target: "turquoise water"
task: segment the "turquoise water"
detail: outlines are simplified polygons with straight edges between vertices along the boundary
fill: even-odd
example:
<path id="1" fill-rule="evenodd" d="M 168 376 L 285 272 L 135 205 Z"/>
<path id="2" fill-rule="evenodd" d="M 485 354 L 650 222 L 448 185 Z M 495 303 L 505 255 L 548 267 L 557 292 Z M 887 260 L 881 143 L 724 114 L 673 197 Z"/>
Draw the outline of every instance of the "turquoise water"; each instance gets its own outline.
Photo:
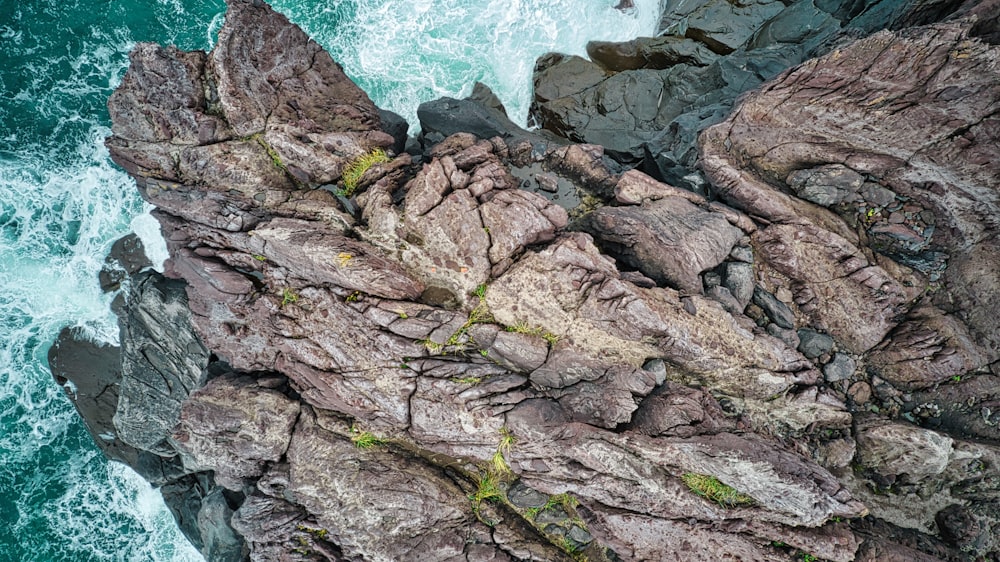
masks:
<path id="1" fill-rule="evenodd" d="M 63 324 L 81 325 L 95 340 L 116 342 L 118 332 L 108 308 L 111 296 L 101 294 L 95 278 L 112 241 L 130 231 L 139 231 L 161 261 L 164 253 L 154 224 L 128 177 L 110 162 L 102 143 L 110 128 L 104 101 L 126 71 L 128 50 L 138 41 L 172 43 L 186 49 L 209 48 L 222 22 L 222 0 L 0 0 L 0 431 L 0 561 L 192 561 L 201 559 L 177 530 L 158 493 L 127 468 L 103 460 L 61 390 L 53 381 L 44 360 L 51 342 Z M 623 40 L 652 32 L 657 21 L 658 0 L 641 0 L 629 15 L 612 10 L 613 0 L 278 0 L 274 5 L 312 34 L 381 105 L 415 122 L 416 104 L 439 96 L 465 96 L 477 79 L 493 87 L 515 120 L 524 123 L 529 102 L 531 69 L 537 56 L 550 50 L 582 54 L 587 39 Z"/>

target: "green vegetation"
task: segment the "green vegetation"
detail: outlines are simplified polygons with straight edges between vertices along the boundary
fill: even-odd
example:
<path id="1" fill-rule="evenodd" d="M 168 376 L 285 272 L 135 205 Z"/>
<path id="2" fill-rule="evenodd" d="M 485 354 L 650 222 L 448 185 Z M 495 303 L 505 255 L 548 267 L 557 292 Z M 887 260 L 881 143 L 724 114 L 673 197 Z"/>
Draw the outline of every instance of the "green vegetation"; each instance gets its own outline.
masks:
<path id="1" fill-rule="evenodd" d="M 559 336 L 539 326 L 532 327 L 526 322 L 521 321 L 507 327 L 504 329 L 508 332 L 525 334 L 540 337 L 553 346 L 559 341 Z"/>
<path id="2" fill-rule="evenodd" d="M 351 440 L 358 449 L 370 449 L 376 446 L 386 445 L 387 441 L 368 432 L 360 429 L 356 426 L 352 426 L 351 431 L 352 435 Z"/>
<path id="3" fill-rule="evenodd" d="M 291 287 L 287 287 L 282 291 L 282 295 L 281 308 L 291 304 L 297 303 L 299 298 L 298 294 Z"/>
<path id="4" fill-rule="evenodd" d="M 485 298 L 487 286 L 486 284 L 479 284 L 476 288 L 472 294 L 477 297 L 481 300 Z"/>
<path id="5" fill-rule="evenodd" d="M 694 473 L 684 473 L 681 478 L 692 491 L 701 496 L 725 507 L 735 507 L 753 505 L 756 501 L 751 497 L 741 493 L 712 476 Z"/>
<path id="6" fill-rule="evenodd" d="M 473 511 L 476 517 L 485 524 L 492 527 L 495 523 L 491 521 L 486 521 L 481 518 L 480 514 L 481 506 L 484 501 L 504 501 L 504 494 L 500 487 L 499 479 L 497 475 L 487 470 L 480 472 L 475 493 L 469 495 Z"/>
<path id="7" fill-rule="evenodd" d="M 800 560 L 803 562 L 815 562 L 818 560 L 816 556 L 811 554 L 805 553 L 801 553 L 800 556 Z"/>
<path id="8" fill-rule="evenodd" d="M 342 173 L 343 188 L 342 193 L 345 197 L 352 197 L 357 188 L 360 180 L 366 171 L 374 165 L 389 162 L 390 158 L 384 150 L 380 148 L 376 148 L 369 152 L 358 157 L 345 167 Z"/>
<path id="9" fill-rule="evenodd" d="M 492 465 L 491 469 L 495 474 L 502 475 L 509 475 L 511 470 L 506 460 L 510 455 L 512 446 L 516 443 L 516 439 L 507 427 L 501 427 L 500 430 L 501 437 L 497 449 L 492 458 Z"/>
<path id="10" fill-rule="evenodd" d="M 428 339 L 418 342 L 423 344 L 429 353 L 437 355 L 437 354 L 441 354 L 444 349 L 445 344 L 441 344 Z"/>
<path id="11" fill-rule="evenodd" d="M 322 529 L 314 528 L 299 524 L 297 526 L 297 530 L 307 533 L 318 539 L 323 541 L 327 540 L 328 535 L 328 531 L 326 529 Z"/>
<path id="12" fill-rule="evenodd" d="M 361 294 L 359 291 L 354 291 L 349 295 L 345 298 L 345 302 L 356 302 L 358 301 Z"/>
<path id="13" fill-rule="evenodd" d="M 266 256 L 258 254 L 253 254 L 252 256 L 255 260 L 263 262 L 267 260 Z"/>
<path id="14" fill-rule="evenodd" d="M 277 168 L 286 173 L 288 173 L 287 167 L 273 147 L 263 139 L 263 135 L 259 133 L 250 137 L 257 142 L 260 146 L 264 148 L 271 160 L 273 165 Z"/>

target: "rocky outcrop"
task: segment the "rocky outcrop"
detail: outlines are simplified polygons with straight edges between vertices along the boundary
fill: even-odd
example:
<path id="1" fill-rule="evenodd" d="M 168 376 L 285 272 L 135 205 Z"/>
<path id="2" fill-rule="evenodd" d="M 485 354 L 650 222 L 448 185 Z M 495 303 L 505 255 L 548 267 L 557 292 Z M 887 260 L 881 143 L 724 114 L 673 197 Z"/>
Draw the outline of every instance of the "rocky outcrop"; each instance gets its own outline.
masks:
<path id="1" fill-rule="evenodd" d="M 831 1 L 782 2 L 767 0 L 734 3 L 723 0 L 692 2 L 673 0 L 664 2 L 656 38 L 640 38 L 624 43 L 591 42 L 586 49 L 591 60 L 552 53 L 539 59 L 535 69 L 533 118 L 546 130 L 573 141 L 601 144 L 622 163 L 637 165 L 658 179 L 705 194 L 709 185 L 695 167 L 698 157 L 697 136 L 703 129 L 724 119 L 739 94 L 756 88 L 785 69 L 876 30 L 935 22 L 954 12 L 963 13 L 957 2 Z"/>
<path id="2" fill-rule="evenodd" d="M 474 123 L 447 123 L 449 99 L 421 111 L 440 126 L 399 155 L 399 131 L 302 31 L 261 3 L 231 0 L 219 42 L 210 54 L 141 44 L 109 106 L 114 124 L 107 146 L 156 209 L 171 256 L 162 276 L 134 274 L 122 319 L 122 348 L 101 355 L 122 374 L 70 372 L 75 339 L 66 335 L 51 360 L 60 377 L 77 378 L 77 405 L 110 454 L 133 464 L 142 455 L 164 465 L 159 481 L 182 529 L 210 560 L 700 560 L 725 551 L 744 560 L 880 560 L 893 555 L 930 560 L 996 556 L 998 435 L 995 424 L 998 326 L 991 311 L 1000 293 L 996 249 L 998 48 L 974 38 L 974 19 L 877 34 L 796 67 L 740 100 L 732 114 L 700 135 L 700 159 L 711 188 L 695 194 L 609 162 L 638 137 L 591 111 L 599 144 L 558 144 L 511 129 L 485 92 L 466 104 Z M 788 20 L 862 17 L 812 5 L 708 3 L 678 18 L 673 34 L 624 46 L 594 46 L 595 59 L 632 68 L 616 73 L 579 59 L 550 59 L 541 66 L 571 68 L 570 77 L 538 84 L 549 111 L 584 91 L 662 131 L 690 106 L 654 112 L 634 101 L 661 97 L 666 71 L 680 85 L 692 67 L 702 74 L 743 59 L 767 66 L 767 45 L 815 45 L 789 33 Z M 384 155 L 349 182 L 343 175 L 364 154 Z M 688 132 L 723 115 L 729 101 L 718 101 Z M 719 10 L 742 17 L 740 26 L 711 27 Z"/>
<path id="3" fill-rule="evenodd" d="M 729 118 L 701 136 L 703 168 L 722 199 L 767 225 L 750 236 L 759 257 L 758 272 L 791 293 L 790 302 L 797 324 L 823 329 L 841 350 L 824 369 L 828 382 L 845 381 L 861 407 L 874 388 L 873 410 L 900 422 L 856 421 L 857 465 L 872 481 L 851 487 L 875 514 L 905 528 L 938 529 L 948 542 L 978 552 L 993 552 L 992 531 L 996 522 L 969 524 L 969 537 L 948 529 L 995 504 L 995 492 L 976 472 L 987 465 L 991 447 L 964 440 L 973 435 L 995 445 L 996 430 L 982 431 L 991 418 L 992 392 L 979 390 L 992 382 L 998 354 L 996 317 L 984 311 L 996 309 L 1000 276 L 995 226 L 989 218 L 998 211 L 997 137 L 997 49 L 973 36 L 974 19 L 897 32 L 881 32 L 792 70 L 742 100 Z M 863 371 L 835 368 L 838 357 L 859 358 Z M 977 492 L 955 499 L 956 482 L 977 482 Z M 868 492 L 889 489 L 892 501 Z M 950 427 L 953 437 L 930 430 Z M 966 76 L 960 87 L 949 77 Z"/>

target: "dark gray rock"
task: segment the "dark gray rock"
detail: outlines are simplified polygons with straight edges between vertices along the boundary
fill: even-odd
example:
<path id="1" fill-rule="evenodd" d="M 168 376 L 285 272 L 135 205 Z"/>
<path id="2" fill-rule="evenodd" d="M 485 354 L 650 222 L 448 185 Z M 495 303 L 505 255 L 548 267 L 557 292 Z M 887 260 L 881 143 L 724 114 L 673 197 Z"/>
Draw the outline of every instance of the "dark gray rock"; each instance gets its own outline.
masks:
<path id="1" fill-rule="evenodd" d="M 531 488 L 518 481 L 511 485 L 507 492 L 507 499 L 516 506 L 523 509 L 538 508 L 544 507 L 549 500 L 548 495 Z"/>
<path id="2" fill-rule="evenodd" d="M 153 265 L 147 256 L 141 239 L 135 234 L 129 234 L 115 241 L 99 274 L 99 280 L 102 290 L 106 292 L 117 290 L 125 279 L 144 268 Z"/>
<path id="3" fill-rule="evenodd" d="M 782 3 L 774 0 L 757 0 L 736 6 L 722 0 L 713 0 L 691 4 L 678 0 L 668 0 L 663 7 L 658 35 L 666 34 L 687 36 L 703 43 L 715 52 L 721 54 L 727 54 L 744 45 L 764 22 L 778 15 L 785 7 Z"/>
<path id="4" fill-rule="evenodd" d="M 408 134 L 409 126 L 408 122 L 401 116 L 391 111 L 379 108 L 378 112 L 382 129 L 393 137 L 394 143 L 391 148 L 394 153 L 399 154 L 403 152 L 409 138 Z"/>
<path id="5" fill-rule="evenodd" d="M 870 205 L 874 207 L 885 207 L 894 202 L 896 198 L 896 194 L 890 190 L 874 182 L 865 182 L 861 187 L 860 192 L 865 201 Z"/>
<path id="6" fill-rule="evenodd" d="M 760 287 L 756 286 L 753 291 L 752 299 L 753 303 L 760 307 L 771 321 L 778 325 L 779 327 L 787 329 L 793 329 L 795 321 L 794 315 L 790 308 L 784 303 L 778 300 L 774 295 Z"/>
<path id="7" fill-rule="evenodd" d="M 848 355 L 841 353 L 836 353 L 831 361 L 823 367 L 824 378 L 829 382 L 835 382 L 845 380 L 850 378 L 854 375 L 856 368 L 856 362 Z"/>
<path id="8" fill-rule="evenodd" d="M 247 559 L 249 553 L 243 537 L 233 530 L 230 524 L 234 511 L 222 487 L 217 487 L 200 500 L 200 508 L 197 515 L 198 531 L 203 543 L 201 550 L 206 560 L 214 562 L 239 562 Z"/>
<path id="9" fill-rule="evenodd" d="M 721 269 L 723 275 L 722 284 L 740 304 L 744 309 L 753 297 L 755 282 L 752 265 L 744 262 L 726 262 Z"/>
<path id="10" fill-rule="evenodd" d="M 708 288 L 705 293 L 708 297 L 713 299 L 720 303 L 726 311 L 735 316 L 743 314 L 746 306 L 733 296 L 729 289 L 719 286 Z"/>
<path id="11" fill-rule="evenodd" d="M 828 335 L 820 333 L 808 328 L 803 328 L 796 331 L 800 342 L 797 349 L 809 359 L 815 359 L 831 351 L 834 344 L 833 338 Z"/>
<path id="12" fill-rule="evenodd" d="M 126 443 L 140 449 L 172 455 L 173 449 L 162 443 L 178 421 L 182 404 L 192 392 L 204 385 L 210 354 L 193 330 L 184 282 L 167 279 L 154 271 L 135 275 L 127 300 L 127 314 L 120 318 L 122 350 L 120 394 L 113 420 L 118 436 Z"/>
<path id="13" fill-rule="evenodd" d="M 792 329 L 783 328 L 774 323 L 772 323 L 767 325 L 766 329 L 767 333 L 779 339 L 791 348 L 797 348 L 800 342 L 796 331 Z"/>
<path id="14" fill-rule="evenodd" d="M 799 197 L 822 206 L 829 206 L 838 204 L 850 199 L 857 193 L 864 181 L 864 177 L 848 167 L 838 164 L 832 164 L 793 172 L 787 177 L 786 182 Z"/>
<path id="15" fill-rule="evenodd" d="M 420 104 L 417 113 L 421 128 L 420 138 L 425 146 L 433 145 L 456 133 L 470 133 L 481 139 L 499 137 L 513 141 L 525 139 L 542 146 L 562 144 L 566 141 L 557 141 L 552 137 L 545 137 L 528 131 L 510 120 L 503 109 L 489 106 L 490 100 L 487 96 L 484 100 L 485 104 L 477 99 L 457 99 L 445 97 Z M 481 91 L 479 95 L 482 99 L 486 94 Z"/>

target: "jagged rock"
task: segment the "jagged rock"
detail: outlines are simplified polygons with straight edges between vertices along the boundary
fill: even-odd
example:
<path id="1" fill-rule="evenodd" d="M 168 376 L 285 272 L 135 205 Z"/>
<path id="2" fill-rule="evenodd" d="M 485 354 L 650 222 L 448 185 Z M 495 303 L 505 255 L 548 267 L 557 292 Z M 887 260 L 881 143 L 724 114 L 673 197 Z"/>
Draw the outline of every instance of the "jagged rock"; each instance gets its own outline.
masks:
<path id="1" fill-rule="evenodd" d="M 479 138 L 486 139 L 500 137 L 515 142 L 523 139 L 542 146 L 550 144 L 565 144 L 565 140 L 559 140 L 554 137 L 545 137 L 525 129 L 510 121 L 502 105 L 485 85 L 478 83 L 479 90 L 473 92 L 473 96 L 464 100 L 445 97 L 419 104 L 417 114 L 421 128 L 421 137 L 426 145 L 435 144 L 456 133 L 470 133 Z M 488 105 L 492 103 L 499 104 L 499 107 Z"/>
<path id="2" fill-rule="evenodd" d="M 986 365 L 989 355 L 975 343 L 966 326 L 959 320 L 934 307 L 920 307 L 910 312 L 908 320 L 902 323 L 874 350 L 869 355 L 869 364 L 880 377 L 903 389 L 920 389 L 929 387 L 978 369 Z"/>
<path id="3" fill-rule="evenodd" d="M 133 297 L 155 314 L 143 320 L 168 352 L 164 363 L 135 319 L 122 320 L 126 370 L 115 423 L 145 448 L 184 459 L 186 470 L 214 470 L 173 478 L 168 491 L 182 525 L 211 556 L 228 557 L 241 534 L 254 561 L 283 559 L 296 553 L 319 560 L 569 560 L 575 546 L 590 560 L 704 558 L 725 549 L 749 560 L 788 559 L 773 540 L 836 562 L 876 556 L 894 547 L 949 556 L 957 549 L 904 527 L 931 530 L 939 513 L 944 536 L 987 554 L 994 551 L 996 465 L 996 352 L 994 225 L 984 219 L 996 206 L 994 116 L 996 49 L 976 42 L 967 22 L 876 36 L 809 63 L 742 99 L 738 111 L 702 137 L 704 170 L 724 204 L 613 164 L 609 155 L 706 191 L 692 168 L 696 131 L 724 117 L 734 96 L 800 59 L 840 29 L 839 2 L 691 5 L 684 33 L 621 46 L 592 45 L 600 65 L 575 57 L 545 57 L 538 63 L 536 113 L 550 130 L 607 144 L 554 146 L 500 128 L 455 134 L 369 169 L 351 200 L 334 195 L 342 168 L 357 155 L 401 140 L 401 125 L 379 110 L 303 32 L 259 2 L 232 1 L 218 44 L 210 54 L 140 45 L 110 107 L 114 126 L 107 146 L 155 205 L 171 256 L 164 269 L 188 285 L 140 277 Z M 752 498 L 743 505 L 719 505 L 690 490 L 682 478 L 689 473 L 711 475 Z M 141 347 L 149 364 L 184 373 L 153 397 L 133 382 Z M 482 89 L 466 105 L 487 119 L 454 127 L 507 126 L 500 106 Z M 831 379 L 856 378 L 848 393 L 853 407 L 879 411 L 855 418 L 844 403 L 844 384 L 821 386 L 820 361 Z M 914 356 L 956 373 L 948 381 L 910 364 L 904 348 L 916 343 Z M 948 264 L 940 286 L 928 291 L 918 263 Z M 587 225 L 633 272 L 602 253 L 580 226 Z M 475 501 L 490 474 L 499 478 L 495 501 Z M 795 324 L 829 335 L 802 346 Z M 940 404 L 924 384 L 932 379 L 956 402 Z M 157 419 L 138 428 L 136 395 Z M 850 353 L 867 369 L 833 372 Z M 830 164 L 845 182 L 818 189 Z M 965 520 L 980 529 L 975 537 L 952 533 Z M 785 180 L 800 191 L 830 209 L 790 195 Z M 866 506 L 889 525 L 862 523 Z M 885 111 L 908 117 L 903 135 Z M 912 98 L 934 110 L 923 115 L 906 103 Z M 230 514 L 234 533 L 211 523 Z M 872 492 L 889 486 L 903 501 Z M 915 382 L 911 396 L 893 388 Z M 534 519 L 523 510 L 549 506 Z"/>
<path id="4" fill-rule="evenodd" d="M 248 554 L 243 537 L 233 530 L 230 524 L 231 519 L 234 512 L 221 487 L 217 487 L 200 500 L 200 508 L 197 515 L 198 533 L 204 543 L 201 550 L 207 560 L 222 562 L 236 562 L 245 560 Z"/>
<path id="5" fill-rule="evenodd" d="M 734 245 L 743 235 L 742 231 L 730 225 L 723 215 L 701 209 L 684 198 L 668 196 L 640 206 L 602 207 L 591 215 L 588 222 L 589 229 L 609 252 L 656 281 L 666 283 L 687 293 L 702 293 L 702 284 L 699 274 L 716 266 L 726 258 Z"/>
<path id="6" fill-rule="evenodd" d="M 752 301 L 761 308 L 768 318 L 780 327 L 786 329 L 793 329 L 795 321 L 794 314 L 786 304 L 777 299 L 774 295 L 758 286 L 753 289 Z"/>
<path id="7" fill-rule="evenodd" d="M 164 278 L 153 271 L 135 276 L 128 296 L 127 315 L 120 318 L 122 347 L 121 380 L 117 405 L 113 420 L 119 438 L 131 446 L 153 452 L 165 451 L 168 457 L 173 450 L 162 443 L 177 422 L 184 400 L 205 383 L 209 352 L 193 330 L 184 283 Z"/>
<path id="8" fill-rule="evenodd" d="M 702 391 L 668 382 L 653 392 L 640 406 L 633 416 L 633 429 L 646 435 L 655 436 L 661 435 L 670 436 L 687 437 L 701 433 L 711 433 L 723 430 L 733 430 L 734 426 L 731 420 L 727 420 L 717 401 Z"/>
<path id="9" fill-rule="evenodd" d="M 793 171 L 787 178 L 786 182 L 800 198 L 807 200 L 826 207 L 844 202 L 852 197 L 860 189 L 865 177 L 851 169 L 839 164 L 832 164 L 809 169 Z"/>
<path id="10" fill-rule="evenodd" d="M 212 380 L 191 395 L 184 403 L 178 422 L 170 438 L 172 445 L 180 454 L 186 468 L 192 472 L 213 471 L 216 483 L 231 490 L 241 490 L 262 475 L 265 463 L 280 461 L 288 446 L 291 432 L 299 413 L 299 404 L 279 392 L 262 388 L 251 377 L 228 374 Z"/>
<path id="11" fill-rule="evenodd" d="M 491 284 L 485 298 L 497 321 L 511 326 L 529 319 L 580 349 L 601 349 L 606 356 L 638 367 L 651 357 L 666 357 L 670 360 L 669 376 L 681 376 L 683 371 L 702 378 L 714 388 L 724 389 L 742 396 L 768 397 L 795 380 L 808 380 L 817 374 L 802 357 L 774 338 L 749 333 L 715 302 L 697 296 L 691 297 L 698 311 L 694 316 L 686 313 L 678 292 L 668 289 L 641 289 L 621 281 L 612 262 L 600 253 L 587 235 L 573 234 L 564 236 L 540 252 L 527 253 L 502 277 Z M 717 349 L 709 342 L 726 341 L 726 351 Z M 531 293 L 537 298 L 525 300 L 522 295 Z"/>
<path id="12" fill-rule="evenodd" d="M 851 352 L 860 353 L 874 346 L 895 326 L 894 311 L 912 299 L 923 281 L 909 277 L 907 270 L 881 260 L 878 266 L 857 252 L 858 238 L 842 218 L 818 209 L 812 210 L 763 182 L 780 181 L 794 170 L 827 162 L 838 162 L 891 188 L 894 192 L 932 210 L 937 223 L 933 238 L 940 248 L 964 248 L 953 254 L 945 275 L 956 306 L 969 307 L 963 318 L 977 344 L 999 348 L 994 340 L 997 319 L 981 314 L 998 297 L 999 272 L 985 254 L 997 252 L 992 241 L 980 237 L 984 225 L 966 212 L 970 207 L 996 207 L 996 175 L 985 165 L 997 147 L 994 122 L 988 100 L 995 99 L 995 74 L 972 71 L 997 59 L 996 48 L 967 38 L 967 23 L 934 24 L 917 32 L 897 34 L 882 32 L 806 64 L 741 102 L 740 110 L 725 123 L 709 128 L 702 137 L 704 169 L 724 200 L 745 211 L 778 224 L 758 232 L 762 257 L 791 280 L 798 308 Z M 931 79 L 944 67 L 949 75 L 969 76 L 959 93 L 952 84 Z M 808 107 L 822 91 L 825 106 L 838 109 L 816 120 Z M 959 125 L 942 116 L 957 104 L 969 108 Z M 913 123 L 910 134 L 899 135 L 883 116 L 893 111 L 892 123 Z M 829 255 L 822 263 L 795 248 L 806 242 L 817 245 L 811 256 Z M 884 101 L 906 97 L 907 102 L 896 107 Z M 948 58 L 947 53 L 957 49 L 964 57 Z M 945 91 L 956 93 L 945 100 L 935 96 Z M 869 57 L 875 50 L 886 54 L 875 61 Z M 790 249 L 784 240 L 801 240 Z M 947 135 L 956 129 L 963 132 L 954 138 Z M 781 114 L 780 123 L 767 117 Z M 845 115 L 852 126 L 845 130 Z M 811 139 L 821 139 L 822 149 Z M 741 131 L 752 131 L 744 140 Z"/>
<path id="13" fill-rule="evenodd" d="M 295 190 L 301 184 L 313 186 L 337 181 L 343 168 L 354 158 L 373 148 L 393 146 L 394 137 L 381 131 L 378 110 L 363 91 L 356 87 L 323 49 L 282 16 L 263 6 L 232 0 L 216 46 L 210 55 L 141 43 L 130 55 L 131 69 L 109 101 L 113 136 L 106 141 L 113 160 L 133 175 L 145 197 L 166 210 L 187 219 L 232 230 L 249 230 L 256 224 L 261 210 L 286 208 L 300 216 L 309 201 L 333 201 L 333 195 L 322 190 L 307 192 Z M 194 196 L 175 187 L 179 184 L 215 186 Z"/>
<path id="14" fill-rule="evenodd" d="M 153 265 L 147 256 L 141 239 L 135 234 L 130 234 L 115 241 L 105 261 L 105 265 L 99 273 L 99 280 L 102 290 L 106 292 L 118 289 L 128 277 L 144 268 Z"/>
<path id="15" fill-rule="evenodd" d="M 753 268 L 749 263 L 735 262 L 726 262 L 722 268 L 722 283 L 725 287 L 739 303 L 742 309 L 745 309 L 753 297 L 754 289 L 754 283 Z"/>

